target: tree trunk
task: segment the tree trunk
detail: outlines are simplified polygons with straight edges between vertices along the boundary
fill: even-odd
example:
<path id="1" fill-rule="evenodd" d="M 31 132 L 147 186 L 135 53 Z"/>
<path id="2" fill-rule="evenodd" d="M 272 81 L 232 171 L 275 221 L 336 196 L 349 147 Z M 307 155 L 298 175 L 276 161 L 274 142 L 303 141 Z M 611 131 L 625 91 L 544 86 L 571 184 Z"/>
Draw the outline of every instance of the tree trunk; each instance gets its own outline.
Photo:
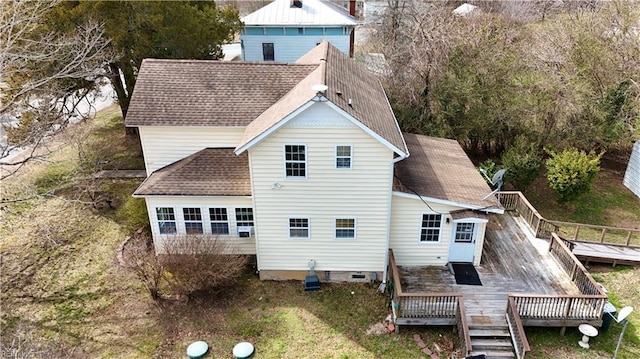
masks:
<path id="1" fill-rule="evenodd" d="M 109 74 L 108 76 L 113 87 L 116 92 L 118 98 L 118 102 L 122 111 L 123 117 L 126 117 L 127 112 L 129 103 L 129 99 L 120 75 L 120 67 L 115 63 L 109 63 Z"/>

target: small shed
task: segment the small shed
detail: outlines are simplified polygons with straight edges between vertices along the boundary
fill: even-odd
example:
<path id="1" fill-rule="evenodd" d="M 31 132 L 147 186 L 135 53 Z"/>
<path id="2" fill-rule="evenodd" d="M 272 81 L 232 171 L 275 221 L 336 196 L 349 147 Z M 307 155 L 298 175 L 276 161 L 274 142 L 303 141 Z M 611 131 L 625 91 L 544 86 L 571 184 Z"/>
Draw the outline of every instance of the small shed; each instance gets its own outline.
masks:
<path id="1" fill-rule="evenodd" d="M 640 197 L 640 140 L 635 142 L 624 177 L 623 184 L 639 197 Z"/>

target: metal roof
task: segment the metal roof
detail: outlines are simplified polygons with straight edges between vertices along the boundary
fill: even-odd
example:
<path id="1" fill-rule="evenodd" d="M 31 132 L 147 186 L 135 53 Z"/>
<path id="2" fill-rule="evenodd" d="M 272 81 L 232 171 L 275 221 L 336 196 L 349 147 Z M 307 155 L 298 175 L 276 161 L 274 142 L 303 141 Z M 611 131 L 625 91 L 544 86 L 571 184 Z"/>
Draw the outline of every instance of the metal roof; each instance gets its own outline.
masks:
<path id="1" fill-rule="evenodd" d="M 349 14 L 348 10 L 344 8 L 325 0 L 302 0 L 302 8 L 292 7 L 292 0 L 276 0 L 268 5 L 246 16 L 241 19 L 246 26 L 343 26 L 357 26 L 357 20 Z"/>

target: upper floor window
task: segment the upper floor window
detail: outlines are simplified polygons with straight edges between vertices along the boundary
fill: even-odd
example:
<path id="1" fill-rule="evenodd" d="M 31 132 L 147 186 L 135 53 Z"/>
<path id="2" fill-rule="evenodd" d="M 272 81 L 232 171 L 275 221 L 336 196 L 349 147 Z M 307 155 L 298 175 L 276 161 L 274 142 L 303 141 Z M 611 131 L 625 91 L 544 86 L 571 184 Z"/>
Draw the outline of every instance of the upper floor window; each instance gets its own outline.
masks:
<path id="1" fill-rule="evenodd" d="M 309 238 L 309 218 L 289 218 L 289 238 Z"/>
<path id="2" fill-rule="evenodd" d="M 201 212 L 201 208 L 183 208 L 183 212 L 185 227 L 186 234 L 203 234 L 203 225 Z"/>
<path id="3" fill-rule="evenodd" d="M 209 212 L 211 228 L 211 233 L 215 235 L 229 235 L 229 228 L 228 217 L 226 208 L 209 208 Z"/>
<path id="4" fill-rule="evenodd" d="M 422 218 L 421 229 L 420 242 L 435 242 L 439 241 L 441 226 L 442 214 L 423 214 Z"/>
<path id="5" fill-rule="evenodd" d="M 286 177 L 306 177 L 306 145 L 285 145 L 285 173 Z"/>
<path id="6" fill-rule="evenodd" d="M 351 168 L 352 162 L 352 150 L 351 146 L 345 145 L 336 146 L 336 168 L 343 169 L 347 169 Z"/>
<path id="7" fill-rule="evenodd" d="M 156 211 L 160 234 L 175 234 L 177 231 L 174 209 L 170 207 L 160 207 L 155 209 Z"/>
<path id="8" fill-rule="evenodd" d="M 335 220 L 335 237 L 338 239 L 355 239 L 355 218 L 340 218 Z"/>
<path id="9" fill-rule="evenodd" d="M 274 49 L 274 43 L 262 43 L 263 51 L 263 60 L 266 61 L 273 61 L 275 60 Z"/>

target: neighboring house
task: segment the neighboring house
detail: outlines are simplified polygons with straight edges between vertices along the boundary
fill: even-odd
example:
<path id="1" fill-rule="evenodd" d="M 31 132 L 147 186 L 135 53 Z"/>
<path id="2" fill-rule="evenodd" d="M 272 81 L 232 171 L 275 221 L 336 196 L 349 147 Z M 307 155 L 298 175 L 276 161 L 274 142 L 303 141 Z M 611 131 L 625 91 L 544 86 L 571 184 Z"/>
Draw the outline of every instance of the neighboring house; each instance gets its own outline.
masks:
<path id="1" fill-rule="evenodd" d="M 268 5 L 242 18 L 244 25 L 240 35 L 244 61 L 266 61 L 293 62 L 323 41 L 327 41 L 344 53 L 352 56 L 354 43 L 354 29 L 357 24 L 355 16 L 355 0 L 349 1 L 349 9 L 337 5 L 327 0 L 276 0 Z"/>
<path id="2" fill-rule="evenodd" d="M 504 213 L 502 208 L 483 179 L 456 141 L 401 133 L 382 86 L 376 77 L 332 45 L 324 42 L 293 63 L 233 62 L 147 59 L 143 61 L 126 120 L 126 126 L 138 127 L 148 176 L 133 195 L 146 199 L 156 251 L 162 254 L 164 241 L 177 235 L 196 234 L 218 236 L 247 254 L 256 254 L 258 270 L 262 279 L 302 279 L 308 272 L 308 263 L 313 259 L 322 278 L 333 280 L 360 280 L 381 279 L 387 269 L 388 249 L 392 247 L 399 265 L 443 265 L 449 262 L 480 263 L 487 213 Z"/>
<path id="3" fill-rule="evenodd" d="M 633 147 L 632 151 L 625 174 L 623 184 L 639 197 L 640 197 L 640 141 L 636 141 Z"/>

